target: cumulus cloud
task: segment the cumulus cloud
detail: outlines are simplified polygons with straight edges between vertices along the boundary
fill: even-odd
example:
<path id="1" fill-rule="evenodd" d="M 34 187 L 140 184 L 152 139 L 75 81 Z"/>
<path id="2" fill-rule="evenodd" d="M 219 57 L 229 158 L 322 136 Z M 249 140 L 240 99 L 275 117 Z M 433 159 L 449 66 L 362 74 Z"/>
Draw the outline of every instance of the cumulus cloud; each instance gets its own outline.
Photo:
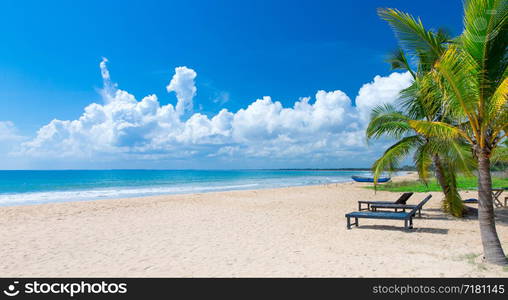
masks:
<path id="1" fill-rule="evenodd" d="M 191 112 L 193 108 L 193 99 L 196 94 L 197 89 L 195 86 L 194 80 L 197 75 L 195 71 L 184 66 L 175 68 L 175 74 L 166 88 L 168 92 L 175 91 L 178 101 L 176 105 L 176 110 L 179 115 L 182 115 L 186 111 Z"/>
<path id="2" fill-rule="evenodd" d="M 103 98 L 105 102 L 107 102 L 111 101 L 110 96 L 111 95 L 113 95 L 116 89 L 116 84 L 114 84 L 111 80 L 109 70 L 107 69 L 107 65 L 108 59 L 103 57 L 102 60 L 99 65 L 101 73 L 101 76 L 103 80 L 103 88 L 101 93 Z"/>
<path id="3" fill-rule="evenodd" d="M 382 103 L 393 103 L 397 98 L 397 96 L 401 90 L 408 87 L 412 81 L 412 77 L 409 72 L 401 73 L 394 72 L 388 76 L 384 77 L 377 75 L 372 82 L 364 84 L 360 89 L 355 101 L 361 117 L 364 121 L 367 121 L 370 115 L 371 108 Z"/>
<path id="4" fill-rule="evenodd" d="M 100 65 L 104 86 L 101 92 L 103 103 L 92 103 L 85 108 L 83 114 L 76 120 L 54 120 L 39 129 L 35 138 L 23 144 L 24 153 L 36 156 L 73 157 L 94 157 L 107 154 L 117 157 L 134 157 L 139 159 L 205 157 L 211 158 L 224 157 L 289 159 L 294 158 L 317 159 L 359 154 L 360 149 L 366 149 L 364 132 L 367 114 L 371 107 L 386 102 L 394 102 L 399 91 L 411 83 L 408 73 L 393 73 L 387 77 L 376 76 L 372 82 L 364 85 L 355 100 L 357 106 L 353 105 L 351 99 L 341 91 L 318 91 L 314 97 L 299 98 L 292 107 L 285 107 L 278 101 L 266 96 L 235 112 L 223 109 L 213 116 L 196 113 L 184 118 L 186 112 L 191 112 L 197 90 L 194 81 L 197 75 L 195 71 L 186 67 L 177 67 L 167 88 L 168 92 L 176 92 L 177 104 L 160 105 L 156 95 L 149 95 L 138 101 L 132 94 L 118 88 L 112 81 L 106 65 L 107 60 L 103 59 Z"/>

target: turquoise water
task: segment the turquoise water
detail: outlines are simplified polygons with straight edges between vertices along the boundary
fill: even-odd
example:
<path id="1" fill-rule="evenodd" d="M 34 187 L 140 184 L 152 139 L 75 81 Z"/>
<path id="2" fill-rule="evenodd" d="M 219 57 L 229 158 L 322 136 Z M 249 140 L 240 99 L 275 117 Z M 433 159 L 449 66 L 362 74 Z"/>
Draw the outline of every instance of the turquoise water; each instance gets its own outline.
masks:
<path id="1" fill-rule="evenodd" d="M 275 170 L 63 170 L 59 171 L 0 171 L 0 206 L 19 205 L 53 202 L 78 201 L 101 199 L 133 197 L 164 194 L 178 194 L 233 190 L 256 189 L 321 184 L 350 181 L 352 175 L 367 175 L 369 172 L 357 171 L 297 171 Z"/>

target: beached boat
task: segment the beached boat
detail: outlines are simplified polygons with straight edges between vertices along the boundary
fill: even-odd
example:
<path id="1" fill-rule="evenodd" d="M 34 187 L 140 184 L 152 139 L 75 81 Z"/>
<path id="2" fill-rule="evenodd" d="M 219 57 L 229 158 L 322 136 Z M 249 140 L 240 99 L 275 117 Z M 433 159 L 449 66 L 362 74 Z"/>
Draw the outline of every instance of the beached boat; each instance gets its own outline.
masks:
<path id="1" fill-rule="evenodd" d="M 351 177 L 352 179 L 357 182 L 374 182 L 374 178 L 370 177 L 352 176 Z M 389 177 L 382 177 L 378 178 L 377 182 L 380 183 L 388 182 L 388 181 L 392 179 Z"/>

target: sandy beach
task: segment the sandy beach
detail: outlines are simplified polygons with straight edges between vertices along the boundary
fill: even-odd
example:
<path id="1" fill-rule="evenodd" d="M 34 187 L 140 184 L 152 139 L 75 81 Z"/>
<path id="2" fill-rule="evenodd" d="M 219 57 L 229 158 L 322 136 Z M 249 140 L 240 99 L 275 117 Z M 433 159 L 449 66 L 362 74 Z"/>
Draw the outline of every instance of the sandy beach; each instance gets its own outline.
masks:
<path id="1" fill-rule="evenodd" d="M 357 209 L 357 200 L 392 200 L 398 197 L 399 193 L 377 192 L 364 188 L 364 184 L 352 183 L 246 191 L 238 191 L 83 202 L 74 202 L 0 208 L 0 258 L 0 274 L 5 277 L 30 276 L 70 277 L 74 276 L 123 277 L 328 277 L 428 277 L 453 276 L 508 277 L 508 270 L 480 262 L 482 249 L 477 219 L 473 218 L 461 220 L 444 215 L 439 209 L 442 197 L 440 193 L 433 193 L 433 197 L 423 210 L 423 217 L 414 221 L 415 230 L 407 232 L 403 230 L 401 221 L 385 220 L 361 220 L 360 227 L 347 230 L 344 214 Z M 497 228 L 505 250 L 508 250 L 508 208 L 497 209 Z M 418 203 L 426 194 L 416 194 L 407 203 Z M 464 196 L 475 196 L 475 192 L 468 192 Z"/>

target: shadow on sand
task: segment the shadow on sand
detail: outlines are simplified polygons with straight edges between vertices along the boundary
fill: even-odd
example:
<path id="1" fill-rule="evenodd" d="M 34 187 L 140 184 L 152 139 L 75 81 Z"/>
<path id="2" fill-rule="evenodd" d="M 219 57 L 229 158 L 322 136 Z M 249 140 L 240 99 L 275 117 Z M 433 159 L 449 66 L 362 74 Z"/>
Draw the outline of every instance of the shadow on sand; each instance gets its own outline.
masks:
<path id="1" fill-rule="evenodd" d="M 442 234 L 447 234 L 449 230 L 448 229 L 434 228 L 427 228 L 417 227 L 417 225 L 412 229 L 407 230 L 400 226 L 380 225 L 361 225 L 358 227 L 353 227 L 352 231 L 353 230 L 368 229 L 382 230 L 397 231 L 407 233 L 421 233 Z"/>
<path id="2" fill-rule="evenodd" d="M 423 219 L 440 220 L 448 220 L 452 221 L 457 220 L 462 220 L 459 218 L 457 218 L 444 214 L 441 209 L 434 208 L 430 209 L 425 209 L 424 212 L 434 212 L 431 214 L 427 214 L 423 213 Z M 503 207 L 501 208 L 495 208 L 495 219 L 496 223 L 502 224 L 504 225 L 508 225 L 508 207 Z M 467 215 L 464 216 L 464 220 L 478 220 L 478 208 L 467 205 L 468 209 Z M 417 220 L 417 218 L 414 219 Z"/>
<path id="3" fill-rule="evenodd" d="M 504 208 L 499 208 L 495 210 L 495 219 L 496 223 L 502 224 L 504 225 L 508 225 L 508 208 L 506 207 L 502 207 Z"/>
<path id="4" fill-rule="evenodd" d="M 506 207 L 502 207 L 500 208 L 495 208 L 494 213 L 495 211 L 495 222 L 498 224 L 508 225 L 508 208 Z M 469 214 L 464 218 L 472 220 L 477 220 L 478 218 L 478 211 L 477 207 L 468 206 L 469 210 Z"/>
<path id="5" fill-rule="evenodd" d="M 414 220 L 414 228 L 409 230 L 404 229 L 402 226 L 392 225 L 361 225 L 358 227 L 352 227 L 353 230 L 359 230 L 363 229 L 370 230 L 382 230 L 397 231 L 407 233 L 416 233 L 447 234 L 449 230 L 441 228 L 426 228 L 418 227 L 418 220 L 421 218 L 416 217 Z M 436 208 L 423 209 L 422 220 L 441 220 L 448 221 L 461 220 L 447 215 L 443 213 L 441 209 Z M 508 208 L 505 207 L 501 208 L 495 208 L 495 220 L 497 224 L 508 225 Z M 469 206 L 470 210 L 468 215 L 463 218 L 469 220 L 477 220 L 478 218 L 477 208 Z M 431 212 L 429 214 L 424 212 Z"/>

